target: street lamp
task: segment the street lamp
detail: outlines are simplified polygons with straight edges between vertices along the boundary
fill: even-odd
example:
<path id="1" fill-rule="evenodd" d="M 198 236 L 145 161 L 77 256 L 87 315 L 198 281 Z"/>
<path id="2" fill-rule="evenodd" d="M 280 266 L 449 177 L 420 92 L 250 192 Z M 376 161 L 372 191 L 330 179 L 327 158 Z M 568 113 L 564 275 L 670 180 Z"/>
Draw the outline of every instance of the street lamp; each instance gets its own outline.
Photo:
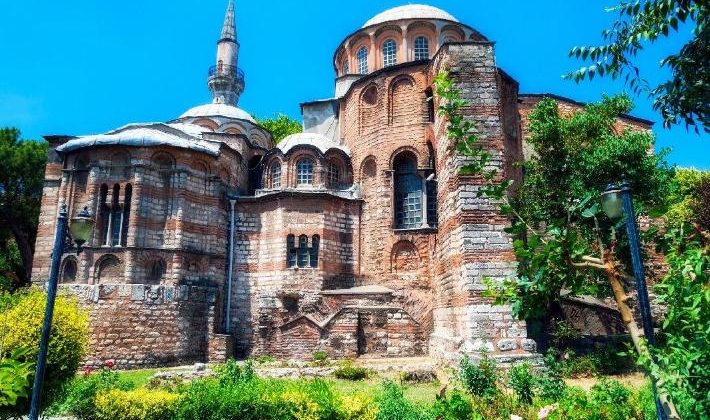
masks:
<path id="1" fill-rule="evenodd" d="M 654 332 L 652 322 L 652 318 L 640 249 L 639 239 L 630 185 L 623 180 L 620 185 L 611 183 L 601 195 L 601 202 L 604 213 L 612 220 L 617 220 L 626 215 L 626 227 L 633 268 L 634 275 L 638 296 L 638 301 L 641 314 L 644 334 L 650 346 L 654 345 Z M 658 419 L 665 420 L 667 416 L 657 395 L 655 380 L 653 386 Z"/>
<path id="2" fill-rule="evenodd" d="M 47 300 L 41 334 L 38 358 L 36 365 L 29 418 L 31 420 L 37 420 L 40 412 L 41 394 L 46 363 L 47 352 L 57 288 L 59 269 L 62 255 L 66 250 L 71 249 L 72 239 L 76 244 L 77 256 L 81 251 L 83 245 L 91 236 L 95 224 L 86 206 L 76 217 L 72 218 L 67 232 L 67 214 L 66 205 L 62 205 L 57 220 L 57 229 L 52 253 L 52 257 L 47 289 Z"/>

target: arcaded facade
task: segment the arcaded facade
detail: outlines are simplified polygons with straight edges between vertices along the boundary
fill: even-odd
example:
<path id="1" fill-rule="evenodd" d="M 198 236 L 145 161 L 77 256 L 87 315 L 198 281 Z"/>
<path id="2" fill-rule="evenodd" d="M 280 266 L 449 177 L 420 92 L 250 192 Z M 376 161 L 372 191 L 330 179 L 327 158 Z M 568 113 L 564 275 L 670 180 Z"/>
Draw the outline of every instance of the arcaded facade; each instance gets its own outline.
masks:
<path id="1" fill-rule="evenodd" d="M 207 75 L 213 103 L 195 107 L 167 123 L 130 124 L 104 134 L 83 136 L 51 136 L 33 276 L 34 283 L 46 282 L 59 207 L 66 204 L 71 218 L 86 205 L 97 220 L 94 236 L 81 255 L 63 254 L 60 272 L 61 288 L 77 295 L 91 311 L 92 345 L 88 365 L 111 357 L 126 366 L 164 365 L 266 354 L 283 358 L 307 358 L 320 349 L 335 357 L 428 355 L 449 361 L 462 353 L 476 354 L 484 350 L 501 359 L 531 357 L 537 346 L 528 338 L 525 323 L 512 319 L 509 308 L 495 305 L 483 295 L 483 279 L 515 278 L 512 238 L 504 230 L 510 222 L 498 214 L 498 204 L 476 196 L 479 180 L 458 173 L 465 160 L 456 153 L 445 133 L 446 122 L 435 111 L 439 100 L 432 95 L 434 75 L 448 70 L 471 105 L 465 110 L 502 176 L 519 181 L 522 176 L 516 163 L 524 159 L 527 114 L 542 95 L 519 95 L 517 82 L 496 66 L 493 42 L 442 10 L 422 5 L 401 6 L 378 14 L 344 40 L 334 53 L 335 92 L 332 98 L 301 104 L 305 133 L 292 135 L 275 144 L 270 134 L 237 105 L 246 80 L 238 65 L 239 46 L 231 1 L 217 47 L 217 59 Z M 623 122 L 648 129 L 648 122 L 626 116 Z M 561 97 L 565 106 L 572 110 L 581 105 Z"/>

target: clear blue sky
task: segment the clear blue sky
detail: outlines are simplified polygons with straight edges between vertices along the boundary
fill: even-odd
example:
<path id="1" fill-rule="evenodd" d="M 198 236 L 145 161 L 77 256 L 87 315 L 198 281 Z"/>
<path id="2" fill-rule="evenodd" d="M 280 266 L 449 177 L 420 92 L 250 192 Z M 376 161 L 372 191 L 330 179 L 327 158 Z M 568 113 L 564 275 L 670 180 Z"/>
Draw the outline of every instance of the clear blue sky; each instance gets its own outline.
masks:
<path id="1" fill-rule="evenodd" d="M 44 134 L 87 134 L 107 131 L 129 122 L 162 121 L 174 118 L 190 107 L 210 101 L 206 85 L 206 70 L 214 61 L 216 45 L 227 0 L 152 0 L 96 1 L 0 0 L 2 19 L 0 33 L 0 126 L 18 126 L 26 138 L 38 138 Z M 300 119 L 299 102 L 332 96 L 334 83 L 333 52 L 343 38 L 376 13 L 407 2 L 393 0 L 379 1 L 236 1 L 238 31 L 241 44 L 240 65 L 246 72 L 247 86 L 239 106 L 261 117 L 281 112 Z M 606 80 L 578 85 L 561 79 L 560 75 L 578 65 L 566 55 L 573 45 L 598 42 L 601 32 L 616 16 L 603 10 L 616 1 L 472 1 L 432 0 L 427 3 L 442 8 L 495 41 L 498 65 L 520 82 L 520 92 L 533 93 L 551 92 L 583 101 L 596 101 L 602 94 L 621 92 L 623 85 Z M 710 136 L 686 131 L 684 127 L 667 130 L 656 124 L 657 147 L 673 147 L 669 160 L 680 165 L 710 169 Z M 662 80 L 666 73 L 658 69 L 658 60 L 669 51 L 677 50 L 682 40 L 663 41 L 640 57 L 640 63 L 650 81 Z M 638 98 L 634 115 L 658 121 L 646 98 Z"/>

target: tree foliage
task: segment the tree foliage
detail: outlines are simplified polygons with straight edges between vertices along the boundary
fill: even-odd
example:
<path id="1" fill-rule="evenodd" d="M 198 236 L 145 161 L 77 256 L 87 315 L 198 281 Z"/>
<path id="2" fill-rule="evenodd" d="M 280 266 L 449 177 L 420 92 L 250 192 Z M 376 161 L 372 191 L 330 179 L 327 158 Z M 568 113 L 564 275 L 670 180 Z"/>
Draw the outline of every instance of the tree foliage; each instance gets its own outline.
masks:
<path id="1" fill-rule="evenodd" d="M 638 0 L 634 1 L 623 1 L 615 7 L 607 10 L 619 13 L 618 19 L 611 27 L 602 32 L 603 44 L 595 46 L 576 46 L 570 50 L 569 55 L 591 64 L 564 76 L 577 82 L 587 79 L 591 80 L 596 76 L 624 77 L 629 87 L 637 93 L 644 91 L 654 98 L 653 109 L 661 113 L 666 127 L 673 124 L 702 125 L 705 131 L 710 131 L 708 116 L 708 98 L 710 94 L 710 31 L 708 27 L 710 6 L 707 0 Z M 678 52 L 663 59 L 660 66 L 669 68 L 671 75 L 670 79 L 652 88 L 641 75 L 641 71 L 634 63 L 635 56 L 647 45 L 662 37 L 667 37 L 687 26 L 692 27 L 692 37 Z"/>
<path id="2" fill-rule="evenodd" d="M 284 138 L 289 135 L 302 132 L 303 130 L 301 123 L 283 114 L 279 114 L 272 118 L 257 119 L 257 122 L 264 128 L 271 133 L 275 144 L 277 144 Z"/>
<path id="3" fill-rule="evenodd" d="M 22 283 L 26 282 L 31 272 L 33 252 L 39 214 L 47 152 L 47 143 L 20 139 L 20 132 L 13 128 L 2 128 L 0 132 L 0 200 L 0 268 L 4 273 L 0 273 L 0 277 Z M 21 268 L 17 264 L 17 253 L 21 261 Z"/>

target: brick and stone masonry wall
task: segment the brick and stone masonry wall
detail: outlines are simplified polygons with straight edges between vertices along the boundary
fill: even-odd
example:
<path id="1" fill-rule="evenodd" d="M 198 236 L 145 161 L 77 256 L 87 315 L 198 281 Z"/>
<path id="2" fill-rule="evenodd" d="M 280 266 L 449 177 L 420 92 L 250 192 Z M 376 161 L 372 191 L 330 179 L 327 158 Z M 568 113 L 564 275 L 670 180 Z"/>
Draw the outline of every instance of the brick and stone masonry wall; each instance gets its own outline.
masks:
<path id="1" fill-rule="evenodd" d="M 500 359 L 527 357 L 535 348 L 534 341 L 527 339 L 525 322 L 513 320 L 509 307 L 493 305 L 490 299 L 483 296 L 483 279 L 501 280 L 515 277 L 515 257 L 512 250 L 512 239 L 504 230 L 510 222 L 498 214 L 498 204 L 488 199 L 475 197 L 481 181 L 475 177 L 459 175 L 459 171 L 466 159 L 456 153 L 445 134 L 446 122 L 437 116 L 433 127 L 437 140 L 437 168 L 439 176 L 439 226 L 434 285 L 435 305 L 433 316 L 434 328 L 430 346 L 432 355 L 446 359 L 455 359 L 462 352 L 475 355 L 484 349 Z M 467 118 L 475 122 L 480 141 L 493 156 L 490 166 L 500 170 L 500 176 L 506 175 L 507 164 L 520 150 L 510 150 L 515 129 L 505 126 L 516 121 L 503 114 L 511 111 L 510 102 L 516 93 L 496 68 L 492 43 L 484 42 L 445 44 L 431 62 L 431 77 L 447 69 L 457 83 L 463 97 L 471 105 L 463 111 Z"/>
<path id="2" fill-rule="evenodd" d="M 80 302 L 90 313 L 90 342 L 89 353 L 83 364 L 99 367 L 106 359 L 113 359 L 120 369 L 187 364 L 198 362 L 223 361 L 229 354 L 229 339 L 213 333 L 215 329 L 215 314 L 220 308 L 217 289 L 212 287 L 147 285 L 141 284 L 102 284 L 98 285 L 72 284 L 61 286 L 60 292 L 77 296 Z"/>

